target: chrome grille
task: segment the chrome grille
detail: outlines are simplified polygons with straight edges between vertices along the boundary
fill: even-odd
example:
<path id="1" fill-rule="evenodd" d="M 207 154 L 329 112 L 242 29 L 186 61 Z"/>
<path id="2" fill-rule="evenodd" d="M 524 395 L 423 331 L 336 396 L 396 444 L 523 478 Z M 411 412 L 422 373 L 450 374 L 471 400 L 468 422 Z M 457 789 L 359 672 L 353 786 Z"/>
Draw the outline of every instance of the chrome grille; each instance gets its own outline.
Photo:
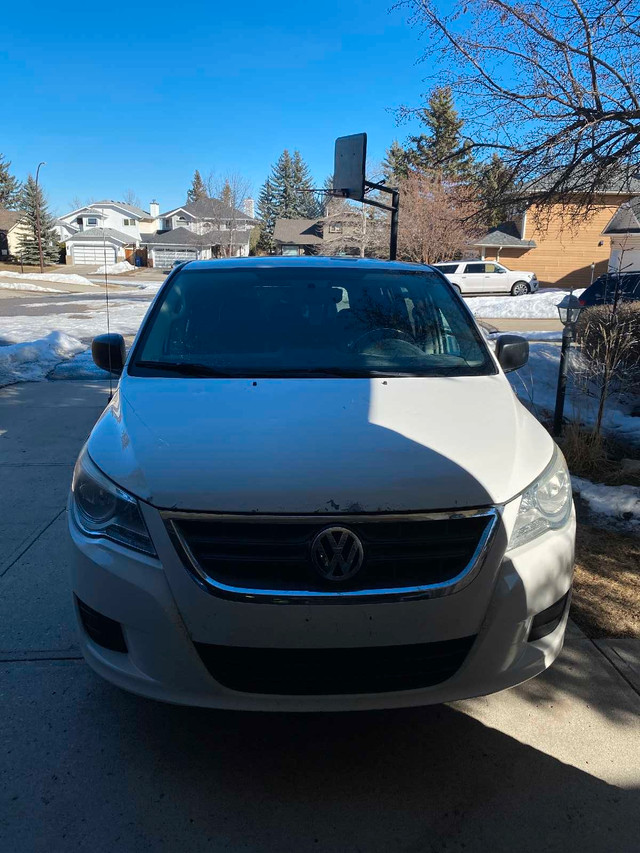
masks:
<path id="1" fill-rule="evenodd" d="M 177 550 L 195 577 L 213 593 L 263 600 L 265 596 L 281 599 L 322 598 L 401 595 L 410 594 L 432 596 L 447 594 L 470 582 L 479 569 L 498 520 L 496 509 L 463 512 L 399 515 L 275 516 L 180 513 L 165 513 L 165 520 Z M 354 577 L 338 584 L 321 577 L 314 568 L 310 551 L 312 542 L 319 532 L 336 523 L 358 535 L 364 550 L 363 566 Z"/>

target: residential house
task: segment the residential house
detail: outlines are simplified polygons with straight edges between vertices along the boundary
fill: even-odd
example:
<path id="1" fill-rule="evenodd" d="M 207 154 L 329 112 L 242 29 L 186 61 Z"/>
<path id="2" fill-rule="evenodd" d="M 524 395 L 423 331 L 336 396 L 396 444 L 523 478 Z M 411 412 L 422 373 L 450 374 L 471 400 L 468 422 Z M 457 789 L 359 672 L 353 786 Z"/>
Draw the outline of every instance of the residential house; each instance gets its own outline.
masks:
<path id="1" fill-rule="evenodd" d="M 597 197 L 593 210 L 579 222 L 575 221 L 576 203 L 572 205 L 570 198 L 563 203 L 542 206 L 536 203 L 534 195 L 530 204 L 511 219 L 492 229 L 472 244 L 484 260 L 498 260 L 507 267 L 535 271 L 541 284 L 568 287 L 586 287 L 593 277 L 606 271 L 609 263 L 609 249 L 602 235 L 621 205 L 640 195 L 640 178 L 631 176 L 612 181 L 610 186 Z"/>
<path id="2" fill-rule="evenodd" d="M 168 268 L 176 260 L 208 259 L 218 257 L 248 257 L 251 232 L 257 223 L 253 215 L 253 203 L 251 199 L 245 200 L 244 211 L 234 208 L 217 199 L 207 198 L 167 211 L 157 218 L 157 230 L 144 236 L 141 242 L 148 251 L 149 264 L 155 267 Z"/>
<path id="3" fill-rule="evenodd" d="M 328 204 L 323 217 L 316 219 L 276 219 L 273 237 L 277 255 L 305 255 L 314 254 L 360 256 L 385 256 L 388 251 L 388 223 L 376 214 L 347 203 L 342 200 L 336 200 Z"/>
<path id="4" fill-rule="evenodd" d="M 640 195 L 621 205 L 603 230 L 602 235 L 610 237 L 610 246 L 609 269 L 618 272 L 640 271 Z"/>
<path id="5" fill-rule="evenodd" d="M 143 234 L 153 231 L 159 210 L 159 205 L 155 202 L 151 203 L 149 212 L 128 203 L 112 200 L 103 200 L 90 203 L 59 218 L 56 222 L 56 227 L 60 240 L 66 244 L 66 259 L 69 264 L 109 264 L 127 259 L 132 259 L 140 245 Z"/>
<path id="6" fill-rule="evenodd" d="M 19 253 L 20 237 L 23 232 L 25 227 L 22 221 L 23 213 L 19 211 L 8 210 L 0 207 L 0 261 L 12 258 L 19 258 Z"/>
<path id="7" fill-rule="evenodd" d="M 276 247 L 276 253 L 280 255 L 291 256 L 318 254 L 323 243 L 323 220 L 301 219 L 276 219 L 274 229 L 273 240 Z"/>

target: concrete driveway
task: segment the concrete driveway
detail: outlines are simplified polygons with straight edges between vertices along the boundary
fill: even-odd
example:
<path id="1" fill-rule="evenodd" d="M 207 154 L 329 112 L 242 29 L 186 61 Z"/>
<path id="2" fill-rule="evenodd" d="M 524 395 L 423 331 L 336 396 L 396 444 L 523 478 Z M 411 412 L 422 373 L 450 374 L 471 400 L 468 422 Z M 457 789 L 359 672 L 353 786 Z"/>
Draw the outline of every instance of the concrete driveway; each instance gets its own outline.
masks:
<path id="1" fill-rule="evenodd" d="M 523 686 L 491 697 L 418 710 L 334 715 L 271 715 L 217 712 L 168 706 L 125 694 L 95 677 L 79 656 L 72 623 L 65 562 L 65 499 L 75 456 L 106 401 L 105 382 L 46 382 L 11 386 L 0 391 L 0 757 L 0 850 L 25 851 L 236 851 L 490 851 L 637 851 L 640 814 L 639 695 L 593 643 L 573 628 L 561 658 L 547 673 Z"/>

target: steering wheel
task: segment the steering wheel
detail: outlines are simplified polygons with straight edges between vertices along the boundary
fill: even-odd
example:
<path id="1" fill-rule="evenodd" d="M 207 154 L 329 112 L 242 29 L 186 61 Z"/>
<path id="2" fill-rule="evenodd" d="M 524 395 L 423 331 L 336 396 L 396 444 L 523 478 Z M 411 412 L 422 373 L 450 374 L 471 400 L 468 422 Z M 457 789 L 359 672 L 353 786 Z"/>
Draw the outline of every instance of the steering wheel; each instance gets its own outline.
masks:
<path id="1" fill-rule="evenodd" d="M 349 344 L 348 348 L 352 350 L 362 348 L 362 344 L 372 343 L 389 338 L 403 340 L 415 346 L 415 341 L 412 336 L 403 330 L 383 327 L 379 327 L 368 331 L 362 334 Z"/>

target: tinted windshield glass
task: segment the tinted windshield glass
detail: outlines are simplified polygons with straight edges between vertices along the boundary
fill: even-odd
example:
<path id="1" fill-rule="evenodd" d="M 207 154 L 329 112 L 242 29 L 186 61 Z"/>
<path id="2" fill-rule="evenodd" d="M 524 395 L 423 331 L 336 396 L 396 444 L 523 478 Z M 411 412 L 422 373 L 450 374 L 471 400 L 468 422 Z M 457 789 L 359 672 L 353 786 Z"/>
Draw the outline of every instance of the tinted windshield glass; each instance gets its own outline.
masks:
<path id="1" fill-rule="evenodd" d="M 159 298 L 134 353 L 129 370 L 136 375 L 179 373 L 190 375 L 227 374 L 232 376 L 353 375 L 474 375 L 496 372 L 484 343 L 465 310 L 442 279 L 434 273 L 357 269 L 247 267 L 180 271 Z"/>

